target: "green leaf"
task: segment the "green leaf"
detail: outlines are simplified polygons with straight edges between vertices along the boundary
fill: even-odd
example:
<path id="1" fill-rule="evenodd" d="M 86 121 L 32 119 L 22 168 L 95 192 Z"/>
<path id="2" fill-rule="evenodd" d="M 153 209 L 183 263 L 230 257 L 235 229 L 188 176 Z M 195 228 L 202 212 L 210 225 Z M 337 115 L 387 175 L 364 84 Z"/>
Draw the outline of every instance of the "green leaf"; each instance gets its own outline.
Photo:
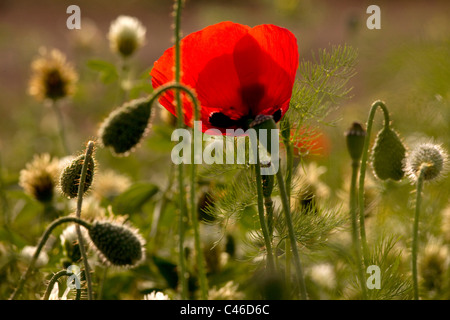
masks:
<path id="1" fill-rule="evenodd" d="M 135 99 L 140 97 L 141 93 L 147 94 L 151 94 L 153 92 L 153 88 L 150 82 L 148 81 L 137 81 L 132 87 L 129 92 L 129 98 L 131 99 Z"/>
<path id="2" fill-rule="evenodd" d="M 119 76 L 115 65 L 111 63 L 101 60 L 91 60 L 87 62 L 87 66 L 91 69 L 100 73 L 100 78 L 103 83 L 108 84 L 112 83 L 118 80 Z"/>
<path id="3" fill-rule="evenodd" d="M 168 260 L 165 259 L 157 256 L 153 256 L 153 261 L 156 266 L 163 277 L 167 282 L 170 288 L 176 289 L 178 284 L 178 274 L 176 270 L 177 266 L 177 265 Z"/>
<path id="4" fill-rule="evenodd" d="M 117 214 L 130 214 L 139 211 L 143 205 L 147 202 L 158 192 L 158 188 L 156 185 L 142 182 L 143 183 L 137 183 L 133 185 L 124 192 L 115 198 L 113 202 L 113 211 Z"/>
<path id="5" fill-rule="evenodd" d="M 173 133 L 173 128 L 169 126 L 165 125 L 158 125 L 156 124 L 152 126 L 152 133 L 147 139 L 147 143 L 148 147 L 154 151 L 165 153 L 171 151 L 174 145 L 171 139 L 172 131 Z"/>

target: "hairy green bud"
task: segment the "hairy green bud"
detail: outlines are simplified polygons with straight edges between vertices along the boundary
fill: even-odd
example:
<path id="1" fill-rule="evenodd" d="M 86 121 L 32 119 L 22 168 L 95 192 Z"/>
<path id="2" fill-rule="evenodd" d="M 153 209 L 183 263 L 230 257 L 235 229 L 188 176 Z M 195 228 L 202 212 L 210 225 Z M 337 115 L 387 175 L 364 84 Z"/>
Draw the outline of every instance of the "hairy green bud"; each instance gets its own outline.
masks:
<path id="1" fill-rule="evenodd" d="M 151 105 L 149 99 L 145 98 L 141 98 L 130 101 L 109 114 L 100 127 L 99 134 L 101 144 L 105 147 L 110 147 L 116 155 L 126 156 L 139 144 L 148 131 L 151 113 Z"/>
<path id="2" fill-rule="evenodd" d="M 77 157 L 71 161 L 69 165 L 65 167 L 60 176 L 60 187 L 63 194 L 69 198 L 76 198 L 78 195 L 78 191 L 82 168 L 85 160 L 85 153 Z M 93 181 L 94 172 L 95 168 L 95 161 L 91 156 L 87 165 L 87 169 L 84 187 L 83 194 L 88 190 L 91 185 Z"/>
<path id="3" fill-rule="evenodd" d="M 379 179 L 384 180 L 391 179 L 397 181 L 401 180 L 404 176 L 403 163 L 405 158 L 406 150 L 401 140 L 395 131 L 388 127 L 384 127 L 378 134 L 372 152 L 372 164 L 374 173 Z"/>
<path id="4" fill-rule="evenodd" d="M 144 241 L 136 230 L 126 225 L 112 222 L 94 222 L 89 230 L 89 235 L 93 244 L 97 250 L 99 255 L 102 259 L 104 264 L 125 267 L 134 267 L 144 260 L 145 255 L 144 246 Z"/>

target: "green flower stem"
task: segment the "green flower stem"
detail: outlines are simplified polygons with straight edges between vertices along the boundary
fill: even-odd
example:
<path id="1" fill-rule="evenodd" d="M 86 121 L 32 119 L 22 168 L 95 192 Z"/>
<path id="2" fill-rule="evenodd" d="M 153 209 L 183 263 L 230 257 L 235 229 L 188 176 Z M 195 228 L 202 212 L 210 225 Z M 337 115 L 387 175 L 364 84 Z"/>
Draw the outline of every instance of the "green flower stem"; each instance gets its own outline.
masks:
<path id="1" fill-rule="evenodd" d="M 60 278 L 64 276 L 70 276 L 74 273 L 71 273 L 66 270 L 62 270 L 53 275 L 48 284 L 43 298 L 42 300 L 48 300 L 50 296 L 52 290 L 55 284 L 58 280 Z M 76 288 L 76 295 L 75 300 L 80 300 L 81 296 L 81 289 Z"/>
<path id="2" fill-rule="evenodd" d="M 185 201 L 184 176 L 184 169 L 183 165 L 179 165 L 178 168 L 179 202 L 180 207 L 179 226 L 179 277 L 181 284 L 181 297 L 185 300 L 188 296 L 188 276 L 184 252 L 184 241 L 185 225 L 187 217 L 187 210 Z M 181 61 L 180 38 L 181 12 L 182 12 L 182 0 L 175 0 L 174 5 L 174 39 L 175 43 L 174 47 L 175 55 L 175 83 L 180 85 L 181 79 Z M 182 128 L 184 123 L 184 117 L 181 98 L 180 91 L 176 89 L 175 96 L 177 111 L 177 120 L 178 128 Z"/>
<path id="3" fill-rule="evenodd" d="M 20 279 L 18 285 L 15 290 L 10 297 L 9 300 L 14 300 L 21 291 L 26 280 L 33 269 L 41 251 L 53 230 L 58 226 L 64 223 L 73 222 L 78 224 L 90 230 L 91 226 L 88 222 L 82 220 L 75 217 L 62 217 L 52 222 L 47 228 L 44 232 L 39 242 L 35 252 L 31 260 L 27 269 Z"/>
<path id="4" fill-rule="evenodd" d="M 414 299 L 417 300 L 419 299 L 418 273 L 417 264 L 418 248 L 419 234 L 419 220 L 420 210 L 422 198 L 421 193 L 422 195 L 423 184 L 424 178 L 423 178 L 425 166 L 422 166 L 416 184 L 416 196 L 415 211 L 413 229 L 412 255 L 412 269 L 413 285 L 413 289 Z"/>
<path id="5" fill-rule="evenodd" d="M 197 212 L 197 208 L 195 196 L 196 172 L 195 165 L 192 161 L 191 168 L 191 188 L 190 195 L 191 219 L 193 227 L 194 233 L 194 238 L 196 251 L 196 255 L 198 268 L 198 272 L 201 294 L 201 298 L 206 301 L 208 297 L 208 285 L 207 281 L 205 264 L 205 260 L 201 246 L 199 224 Z M 193 156 L 193 151 L 191 153 Z"/>
<path id="6" fill-rule="evenodd" d="M 178 165 L 178 181 L 180 201 L 179 234 L 179 263 L 180 265 L 179 276 L 181 283 L 181 294 L 183 299 L 187 299 L 188 291 L 186 264 L 184 254 L 184 231 L 186 220 L 188 216 L 187 208 L 185 203 L 186 195 L 184 187 L 184 169 L 182 165 Z M 195 197 L 195 177 L 196 169 L 194 164 L 192 164 L 191 171 L 191 179 L 190 183 L 191 191 L 191 213 L 193 224 L 195 243 L 197 254 L 197 262 L 199 266 L 199 274 L 202 297 L 207 297 L 207 287 L 206 272 L 204 266 L 205 264 L 200 242 L 199 229 L 198 221 L 194 221 L 196 217 L 196 205 L 194 195 Z M 180 91 L 185 92 L 188 96 L 193 104 L 194 108 L 194 118 L 197 119 L 200 107 L 195 93 L 188 87 L 178 82 L 173 82 L 159 87 L 149 98 L 150 105 L 162 94 L 168 90 L 176 89 L 177 107 L 177 121 L 179 129 L 183 127 L 183 117 L 181 102 Z M 175 8 L 181 8 L 181 5 L 176 3 Z M 180 14 L 179 10 L 176 10 L 176 15 Z M 177 30 L 178 23 L 174 26 Z M 180 39 L 177 35 L 176 39 Z M 177 62 L 176 65 L 180 66 Z"/>
<path id="7" fill-rule="evenodd" d="M 264 200 L 262 184 L 261 172 L 258 147 L 257 148 L 256 163 L 254 166 L 256 181 L 258 199 L 257 203 L 258 207 L 258 214 L 267 252 L 267 265 L 269 272 L 273 272 L 275 269 L 275 264 L 272 249 L 271 241 L 271 237 L 267 225 L 264 213 Z"/>
<path id="8" fill-rule="evenodd" d="M 128 100 L 129 92 L 129 83 L 130 79 L 129 78 L 130 68 L 129 59 L 125 57 L 122 57 L 120 63 L 120 73 L 119 82 L 120 90 L 123 94 L 122 101 L 124 101 Z"/>
<path id="9" fill-rule="evenodd" d="M 288 228 L 289 238 L 292 253 L 297 276 L 299 293 L 301 299 L 306 300 L 307 298 L 307 294 L 302 267 L 298 250 L 297 246 L 297 242 L 290 209 L 290 202 L 289 197 L 287 192 L 286 183 L 284 179 L 280 168 L 276 173 L 279 190 L 282 202 L 283 211 L 285 216 L 286 223 Z M 272 130 L 277 129 L 277 126 L 273 118 L 269 118 L 271 119 L 266 120 L 266 124 L 265 128 Z M 286 140 L 286 135 L 284 135 L 284 136 Z"/>
<path id="10" fill-rule="evenodd" d="M 191 159 L 190 202 L 191 214 L 190 219 L 191 219 L 194 232 L 194 239 L 195 245 L 199 279 L 201 294 L 201 298 L 206 301 L 208 297 L 208 286 L 206 274 L 205 260 L 203 252 L 201 245 L 199 224 L 197 211 L 196 196 L 196 175 L 195 152 L 195 142 L 191 144 Z M 199 118 L 199 112 L 198 103 L 194 103 L 194 121 L 197 121 Z M 194 126 L 193 130 L 201 130 L 201 128 L 197 128 Z M 194 137 L 196 136 L 194 133 Z"/>
<path id="11" fill-rule="evenodd" d="M 94 141 L 89 141 L 87 145 L 84 162 L 82 167 L 78 189 L 77 205 L 76 212 L 76 217 L 81 220 L 81 213 L 85 182 L 87 173 L 88 165 L 92 157 L 94 150 Z M 80 251 L 85 269 L 85 275 L 87 286 L 88 300 L 93 300 L 92 279 L 91 281 L 90 268 L 86 252 L 85 247 L 84 241 L 79 225 L 76 225 L 76 230 Z"/>
<path id="12" fill-rule="evenodd" d="M 184 184 L 184 169 L 183 165 L 178 165 L 179 205 L 180 209 L 179 224 L 179 270 L 179 277 L 181 285 L 181 298 L 185 300 L 188 298 L 188 273 L 187 271 L 184 250 L 185 226 L 187 218 L 186 198 Z M 175 0 L 174 6 L 175 20 L 174 26 L 175 52 L 175 83 L 179 85 L 181 77 L 181 64 L 180 41 L 180 28 L 181 20 L 182 0 Z M 183 128 L 183 120 L 184 116 L 182 108 L 182 104 L 180 92 L 179 90 L 175 90 L 175 95 L 177 111 L 177 122 L 178 128 Z"/>
<path id="13" fill-rule="evenodd" d="M 181 0 L 175 0 L 174 10 L 175 14 L 175 81 L 162 86 L 155 90 L 149 99 L 150 105 L 162 94 L 168 90 L 175 89 L 175 95 L 177 110 L 177 124 L 180 129 L 184 126 L 182 105 L 180 91 L 184 92 L 188 95 L 194 106 L 194 118 L 198 119 L 199 107 L 198 100 L 194 92 L 186 86 L 180 83 L 181 76 L 180 69 L 181 62 L 180 55 L 180 29 L 182 2 Z M 178 165 L 178 172 L 179 200 L 180 211 L 179 224 L 179 277 L 181 284 L 181 293 L 182 299 L 187 299 L 188 295 L 187 268 L 184 253 L 184 231 L 186 222 L 188 215 L 186 204 L 186 195 L 184 185 L 184 169 L 183 165 Z M 207 297 L 207 290 L 206 273 L 204 267 L 204 262 L 203 251 L 201 251 L 198 221 L 194 221 L 193 224 L 199 270 L 199 275 L 202 294 L 203 299 Z M 191 173 L 191 208 L 192 216 L 196 217 L 195 193 L 195 173 L 196 168 L 192 164 Z"/>
<path id="14" fill-rule="evenodd" d="M 390 124 L 389 113 L 386 106 L 382 101 L 378 100 L 373 103 L 370 110 L 367 124 L 366 133 L 361 161 L 359 183 L 359 191 L 358 198 L 359 204 L 360 226 L 361 239 L 364 259 L 365 263 L 367 263 L 369 258 L 369 253 L 368 246 L 365 229 L 364 187 L 365 176 L 368 159 L 368 157 L 371 133 L 374 118 L 376 110 L 379 106 L 381 108 L 384 114 L 385 121 L 384 122 L 385 127 L 388 127 Z"/>
<path id="15" fill-rule="evenodd" d="M 66 155 L 70 153 L 67 141 L 65 130 L 64 120 L 63 115 L 56 101 L 52 99 L 50 102 L 51 107 L 56 115 L 57 119 L 59 134 L 61 141 L 63 149 L 63 151 Z"/>
<path id="16" fill-rule="evenodd" d="M 269 236 L 270 242 L 274 241 L 273 240 L 273 234 L 274 214 L 274 206 L 273 201 L 271 196 L 265 196 L 264 199 L 264 206 L 266 211 L 267 221 L 267 225 Z"/>
<path id="17" fill-rule="evenodd" d="M 292 182 L 293 160 L 293 147 L 292 143 L 290 139 L 290 133 L 291 129 L 289 121 L 287 118 L 284 119 L 285 127 L 283 128 L 284 132 L 282 134 L 286 152 L 286 192 L 290 207 L 291 189 Z M 291 281 L 291 247 L 289 238 L 285 238 L 285 267 L 286 283 L 289 288 Z"/>
<path id="18" fill-rule="evenodd" d="M 290 211 L 289 201 L 287 195 L 283 177 L 281 171 L 282 170 L 278 170 L 277 174 L 277 180 L 280 192 L 282 203 L 284 213 L 288 229 L 289 235 L 290 244 L 292 248 L 292 252 L 297 275 L 298 285 L 299 283 L 300 296 L 303 300 L 307 300 L 307 295 L 303 272 L 299 254 L 298 251 L 294 228 Z"/>
<path id="19" fill-rule="evenodd" d="M 352 234 L 354 250 L 357 258 L 358 270 L 358 274 L 360 282 L 362 293 L 363 299 L 367 299 L 366 286 L 364 275 L 363 263 L 361 255 L 361 245 L 359 237 L 358 227 L 357 220 L 357 205 L 356 188 L 357 180 L 359 165 L 359 161 L 352 161 L 352 174 L 350 190 L 350 211 L 352 226 Z"/>

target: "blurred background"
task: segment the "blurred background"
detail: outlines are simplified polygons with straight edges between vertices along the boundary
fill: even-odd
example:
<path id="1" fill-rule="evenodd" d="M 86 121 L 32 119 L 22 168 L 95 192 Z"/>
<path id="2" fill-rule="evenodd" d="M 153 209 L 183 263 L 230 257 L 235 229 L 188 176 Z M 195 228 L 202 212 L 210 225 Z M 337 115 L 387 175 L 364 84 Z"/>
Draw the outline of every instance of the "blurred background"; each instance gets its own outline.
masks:
<path id="1" fill-rule="evenodd" d="M 365 122 L 370 104 L 377 99 L 383 99 L 390 108 L 393 120 L 405 136 L 420 133 L 448 144 L 450 63 L 450 1 L 376 1 L 381 9 L 381 30 L 369 30 L 366 26 L 367 8 L 373 2 L 356 0 L 337 1 L 287 0 L 187 0 L 183 14 L 182 23 L 183 34 L 187 34 L 219 21 L 230 20 L 252 26 L 259 24 L 272 23 L 288 28 L 297 36 L 301 59 L 307 60 L 319 49 L 341 44 L 351 45 L 359 51 L 357 73 L 350 83 L 353 87 L 352 96 L 333 116 L 342 120 L 337 128 L 324 128 L 337 138 L 355 120 Z M 31 74 L 30 65 L 41 47 L 57 48 L 64 52 L 80 74 L 79 88 L 73 100 L 62 105 L 66 121 L 69 144 L 77 151 L 89 137 L 95 136 L 99 123 L 114 106 L 109 97 L 111 91 L 98 81 L 94 72 L 86 68 L 87 61 L 100 58 L 116 64 L 118 58 L 110 51 L 106 36 L 111 22 L 121 14 L 134 16 L 141 20 L 147 29 L 145 46 L 133 57 L 134 70 L 139 75 L 149 70 L 153 63 L 172 43 L 172 0 L 139 1 L 135 0 L 112 4 L 108 1 L 76 1 L 81 10 L 81 30 L 66 29 L 67 7 L 73 3 L 69 1 L 26 1 L 0 0 L 0 115 L 2 123 L 0 127 L 0 146 L 2 161 L 14 171 L 20 170 L 33 153 L 56 151 L 53 140 L 46 135 L 54 131 L 53 114 L 27 94 L 28 82 Z"/>

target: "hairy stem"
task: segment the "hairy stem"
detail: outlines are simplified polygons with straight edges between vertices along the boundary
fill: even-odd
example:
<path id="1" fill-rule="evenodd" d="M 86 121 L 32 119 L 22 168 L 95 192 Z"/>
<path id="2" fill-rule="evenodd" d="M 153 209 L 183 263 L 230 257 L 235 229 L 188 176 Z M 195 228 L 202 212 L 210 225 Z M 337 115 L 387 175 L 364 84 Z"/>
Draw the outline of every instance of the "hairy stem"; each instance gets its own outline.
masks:
<path id="1" fill-rule="evenodd" d="M 81 214 L 84 190 L 85 183 L 87 172 L 88 165 L 92 158 L 94 150 L 94 141 L 89 141 L 87 145 L 84 162 L 82 167 L 78 189 L 77 205 L 76 212 L 76 216 L 79 220 L 81 218 Z M 76 231 L 81 254 L 85 270 L 85 275 L 86 279 L 88 296 L 88 300 L 93 300 L 92 279 L 91 281 L 90 269 L 85 248 L 84 241 L 79 225 L 76 225 Z"/>
<path id="2" fill-rule="evenodd" d="M 66 155 L 70 153 L 67 141 L 65 130 L 64 120 L 63 115 L 60 109 L 55 100 L 51 100 L 50 103 L 51 107 L 53 110 L 57 118 L 58 129 L 61 142 L 62 143 L 63 151 Z"/>
<path id="3" fill-rule="evenodd" d="M 75 217 L 62 217 L 52 222 L 47 228 L 44 232 L 39 242 L 35 252 L 31 260 L 27 269 L 21 277 L 19 281 L 18 285 L 15 290 L 10 297 L 9 300 L 14 300 L 21 291 L 26 280 L 33 269 L 36 262 L 38 258 L 40 253 L 53 230 L 58 226 L 64 223 L 71 222 L 77 223 L 77 224 L 81 225 L 87 229 L 91 229 L 91 225 L 87 222 L 82 220 Z"/>
<path id="4" fill-rule="evenodd" d="M 48 284 L 43 298 L 41 299 L 44 300 L 48 300 L 50 296 L 52 290 L 55 284 L 58 280 L 60 278 L 64 276 L 70 276 L 74 274 L 66 270 L 62 270 L 53 275 Z M 80 300 L 81 296 L 81 288 L 76 288 L 76 295 L 75 300 Z"/>
<path id="5" fill-rule="evenodd" d="M 285 125 L 283 129 L 283 141 L 285 146 L 286 154 L 286 177 L 285 181 L 286 187 L 286 192 L 288 199 L 290 208 L 291 188 L 292 182 L 293 160 L 293 146 L 290 137 L 291 128 L 289 120 L 286 117 L 284 120 Z M 289 238 L 285 238 L 285 274 L 287 287 L 289 288 L 291 283 L 291 246 Z"/>
<path id="6" fill-rule="evenodd" d="M 179 225 L 179 277 L 181 284 L 181 295 L 182 299 L 187 299 L 188 295 L 188 275 L 185 258 L 184 249 L 185 227 L 187 218 L 186 197 L 184 185 L 184 168 L 181 163 L 178 167 L 179 204 L 180 208 Z M 180 30 L 182 6 L 182 0 L 175 0 L 174 7 L 174 38 L 175 42 L 174 46 L 175 56 L 175 83 L 179 85 L 181 78 L 181 63 L 180 40 Z M 177 120 L 178 128 L 182 128 L 184 115 L 182 106 L 181 95 L 178 87 L 175 93 Z"/>
<path id="7" fill-rule="evenodd" d="M 384 125 L 388 127 L 390 123 L 389 114 L 387 108 L 383 102 L 378 100 L 373 103 L 370 110 L 367 124 L 366 133 L 363 150 L 361 161 L 359 183 L 359 191 L 358 198 L 359 204 L 360 226 L 360 230 L 363 253 L 365 264 L 369 258 L 369 253 L 368 246 L 365 229 L 365 217 L 364 194 L 364 186 L 366 169 L 367 165 L 371 133 L 375 113 L 378 107 L 380 107 L 384 114 Z"/>
<path id="8" fill-rule="evenodd" d="M 264 206 L 266 211 L 268 234 L 269 232 L 269 238 L 272 243 L 273 240 L 273 235 L 274 215 L 274 206 L 273 201 L 271 196 L 264 196 Z"/>
<path id="9" fill-rule="evenodd" d="M 424 167 L 422 167 L 419 173 L 419 176 L 416 183 L 416 196 L 415 211 L 413 229 L 412 254 L 412 267 L 413 287 L 414 301 L 419 299 L 418 272 L 417 263 L 418 250 L 419 236 L 419 220 L 420 210 L 422 198 L 423 179 Z"/>
<path id="10" fill-rule="evenodd" d="M 298 251 L 296 239 L 290 209 L 289 202 L 286 191 L 284 181 L 281 171 L 282 170 L 278 170 L 277 174 L 277 179 L 281 197 L 283 209 L 288 229 L 290 243 L 292 247 L 292 252 L 294 260 L 299 288 L 300 292 L 300 296 L 303 300 L 307 300 L 307 295 L 303 272 L 299 254 Z"/>
<path id="11" fill-rule="evenodd" d="M 362 293 L 363 299 L 367 299 L 366 292 L 366 284 L 364 280 L 364 274 L 363 263 L 361 253 L 361 245 L 359 237 L 358 227 L 357 220 L 357 199 L 356 195 L 357 193 L 356 188 L 357 180 L 359 165 L 359 161 L 353 161 L 352 166 L 352 174 L 350 190 L 350 211 L 352 226 L 352 234 L 354 250 L 356 255 L 356 262 L 358 265 L 358 274 L 360 282 Z"/>
<path id="12" fill-rule="evenodd" d="M 267 225 L 264 212 L 264 201 L 262 185 L 261 172 L 259 160 L 259 156 L 257 154 L 257 163 L 254 165 L 256 180 L 258 199 L 258 213 L 261 227 L 263 234 L 264 239 L 267 252 L 267 265 L 269 272 L 275 271 L 275 265 L 273 255 L 272 248 L 269 231 Z"/>
<path id="13" fill-rule="evenodd" d="M 191 164 L 190 187 L 190 197 L 191 219 L 194 232 L 194 239 L 195 245 L 199 279 L 201 295 L 201 298 L 205 301 L 208 297 L 208 286 L 205 267 L 206 263 L 201 245 L 199 224 L 197 211 L 196 196 L 196 172 L 195 149 L 196 142 L 191 144 Z M 194 104 L 194 121 L 197 121 L 199 118 L 199 111 L 197 105 L 198 104 Z M 196 135 L 194 131 L 194 139 L 201 139 L 201 134 Z M 193 130 L 197 130 L 201 133 L 201 126 L 199 129 L 195 124 Z"/>

